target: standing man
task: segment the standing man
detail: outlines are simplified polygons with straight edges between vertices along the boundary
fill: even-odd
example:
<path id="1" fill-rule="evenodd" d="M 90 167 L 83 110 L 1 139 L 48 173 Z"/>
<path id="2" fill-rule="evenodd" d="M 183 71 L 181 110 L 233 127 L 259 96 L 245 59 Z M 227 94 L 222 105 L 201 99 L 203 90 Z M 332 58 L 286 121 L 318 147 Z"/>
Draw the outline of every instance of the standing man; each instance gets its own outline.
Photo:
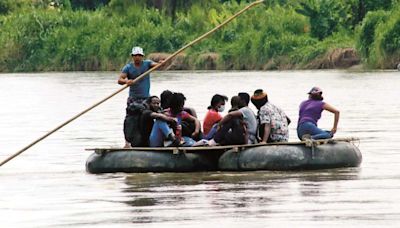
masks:
<path id="1" fill-rule="evenodd" d="M 132 48 L 131 57 L 132 55 L 132 61 L 124 66 L 121 72 L 118 80 L 118 84 L 122 85 L 126 84 L 130 86 L 129 91 L 129 96 L 127 102 L 128 106 L 134 102 L 138 103 L 142 103 L 142 102 L 151 95 L 149 94 L 150 88 L 150 73 L 143 78 L 134 84 L 132 84 L 134 79 L 151 68 L 159 64 L 151 60 L 143 60 L 144 53 L 142 48 L 137 46 Z"/>
<path id="2" fill-rule="evenodd" d="M 151 60 L 143 60 L 144 55 L 143 48 L 136 46 L 132 48 L 131 56 L 133 60 L 124 66 L 121 72 L 118 80 L 118 84 L 122 85 L 126 84 L 130 86 L 129 91 L 129 96 L 127 100 L 127 110 L 131 105 L 138 104 L 142 104 L 150 95 L 150 74 L 146 75 L 145 77 L 133 84 L 134 79 L 135 79 L 142 74 L 158 64 Z M 128 148 L 131 146 L 129 142 L 125 140 L 125 144 L 124 148 Z M 128 116 L 128 111 L 125 120 L 125 122 Z"/>
<path id="3" fill-rule="evenodd" d="M 259 136 L 262 142 L 266 143 L 277 142 L 287 142 L 289 138 L 289 131 L 288 127 L 290 120 L 284 112 L 283 110 L 269 102 L 267 94 L 261 89 L 259 89 L 254 92 L 254 94 L 251 98 L 252 103 L 258 110 L 259 132 Z"/>

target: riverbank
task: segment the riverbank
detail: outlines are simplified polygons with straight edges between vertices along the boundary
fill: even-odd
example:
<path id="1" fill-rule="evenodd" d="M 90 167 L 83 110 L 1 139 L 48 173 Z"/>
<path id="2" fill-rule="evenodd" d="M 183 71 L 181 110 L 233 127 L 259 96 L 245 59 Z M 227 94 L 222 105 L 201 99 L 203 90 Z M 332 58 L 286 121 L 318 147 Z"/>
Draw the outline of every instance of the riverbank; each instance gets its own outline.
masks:
<path id="1" fill-rule="evenodd" d="M 304 70 L 317 69 L 345 69 L 354 67 L 363 68 L 360 57 L 357 54 L 356 50 L 352 48 L 339 48 L 333 50 L 322 56 L 306 64 L 298 65 L 285 62 L 285 57 L 270 59 L 258 68 L 249 68 L 244 65 L 240 70 L 296 70 L 300 69 Z M 235 70 L 232 66 L 221 64 L 219 53 L 205 53 L 195 57 L 184 54 L 181 54 L 171 61 L 165 64 L 166 65 L 160 69 L 164 70 Z M 159 61 L 167 58 L 171 54 L 167 53 L 152 53 L 147 57 L 154 61 Z M 395 65 L 393 69 L 397 68 Z"/>

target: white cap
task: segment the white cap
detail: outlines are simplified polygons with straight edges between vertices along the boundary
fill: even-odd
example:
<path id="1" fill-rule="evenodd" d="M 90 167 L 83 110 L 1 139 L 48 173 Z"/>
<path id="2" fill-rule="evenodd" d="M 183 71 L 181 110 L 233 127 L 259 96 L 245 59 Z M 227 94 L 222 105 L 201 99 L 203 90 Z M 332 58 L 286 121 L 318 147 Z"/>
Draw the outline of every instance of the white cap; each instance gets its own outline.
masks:
<path id="1" fill-rule="evenodd" d="M 132 48 L 132 52 L 131 55 L 140 55 L 144 56 L 144 53 L 142 48 L 137 46 Z"/>

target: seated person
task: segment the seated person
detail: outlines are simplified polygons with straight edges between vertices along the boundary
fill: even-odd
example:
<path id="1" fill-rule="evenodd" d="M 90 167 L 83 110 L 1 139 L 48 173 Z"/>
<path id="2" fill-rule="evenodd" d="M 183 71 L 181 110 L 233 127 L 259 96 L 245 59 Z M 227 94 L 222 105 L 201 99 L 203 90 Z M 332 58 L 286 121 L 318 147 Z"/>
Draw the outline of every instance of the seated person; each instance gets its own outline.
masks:
<path id="1" fill-rule="evenodd" d="M 242 118 L 244 123 L 245 123 L 245 128 L 246 132 L 245 133 L 247 140 L 244 144 L 253 144 L 257 143 L 256 137 L 257 129 L 257 121 L 256 117 L 254 113 L 248 106 L 249 100 L 250 102 L 250 98 L 249 94 L 243 92 L 238 94 L 238 98 L 232 98 L 232 99 L 240 101 L 239 105 L 236 105 L 239 109 L 228 113 L 219 123 L 222 126 L 232 119 L 238 118 Z M 212 145 L 215 143 L 211 140 L 209 144 Z M 215 141 L 216 137 L 214 137 L 214 141 L 218 144 L 220 142 Z"/>
<path id="2" fill-rule="evenodd" d="M 228 99 L 225 95 L 216 94 L 212 97 L 210 106 L 208 107 L 208 111 L 205 116 L 203 123 L 203 129 L 204 139 L 210 140 L 209 139 L 213 138 L 214 134 L 215 134 L 217 125 L 218 123 L 222 118 L 221 114 L 219 114 L 219 112 L 223 112 L 225 107 L 225 103 Z"/>
<path id="3" fill-rule="evenodd" d="M 172 92 L 169 90 L 165 90 L 161 93 L 160 97 L 161 99 L 161 106 L 164 110 L 168 108 L 169 108 L 169 101 L 172 96 L 173 92 Z M 194 108 L 189 107 L 185 107 L 182 109 L 194 117 L 198 118 L 197 117 L 197 114 Z"/>
<path id="4" fill-rule="evenodd" d="M 233 96 L 231 99 L 231 109 L 228 111 L 229 113 L 233 111 L 236 111 L 243 107 L 241 98 L 238 96 Z"/>
<path id="5" fill-rule="evenodd" d="M 195 129 L 193 133 L 192 132 L 192 137 L 197 137 L 200 132 L 200 121 L 183 110 L 184 104 L 186 99 L 182 93 L 173 93 L 169 101 L 169 109 L 165 110 L 165 114 L 170 117 L 175 118 L 177 122 L 177 126 L 166 126 L 164 121 L 156 120 L 153 126 L 149 139 L 151 147 L 159 147 L 163 146 L 164 140 L 172 140 L 173 142 L 172 146 L 176 146 L 181 145 L 186 146 L 191 146 L 195 141 L 189 137 L 183 136 L 182 138 L 182 124 L 181 126 L 183 120 L 189 120 L 195 122 Z M 175 139 L 176 137 L 179 141 L 178 145 L 177 144 Z"/>
<path id="6" fill-rule="evenodd" d="M 165 110 L 165 109 L 169 108 L 169 101 L 172 96 L 173 92 L 172 92 L 169 90 L 164 90 L 160 95 L 161 108 Z"/>
<path id="7" fill-rule="evenodd" d="M 318 87 L 313 87 L 308 93 L 308 100 L 303 101 L 300 106 L 298 123 L 297 132 L 299 139 L 303 140 L 310 139 L 325 139 L 332 138 L 336 132 L 338 124 L 340 113 L 337 109 L 323 101 L 322 90 Z M 334 114 L 334 120 L 332 129 L 329 131 L 325 131 L 317 127 L 317 123 L 321 116 L 322 110 L 326 110 Z"/>
<path id="8" fill-rule="evenodd" d="M 289 138 L 289 131 L 288 126 L 291 120 L 288 118 L 283 110 L 269 102 L 267 94 L 261 89 L 259 89 L 254 92 L 254 94 L 251 98 L 252 102 L 258 110 L 259 131 L 259 135 L 260 141 L 265 143 L 276 142 L 287 142 Z"/>
<path id="9" fill-rule="evenodd" d="M 186 120 L 183 120 L 181 124 L 182 126 L 182 135 L 184 136 L 191 137 L 193 133 L 195 130 L 195 123 L 196 122 L 185 119 Z M 169 90 L 164 90 L 161 94 L 160 96 L 161 100 L 161 107 L 165 110 L 169 108 L 170 106 L 170 100 L 172 96 L 174 93 Z M 190 114 L 192 116 L 196 118 L 197 118 L 197 116 L 196 112 L 193 108 L 189 107 L 184 107 L 183 110 Z M 195 140 L 202 138 L 201 132 L 198 136 L 194 137 Z"/>
<path id="10" fill-rule="evenodd" d="M 162 110 L 160 106 L 160 99 L 156 96 L 152 96 L 148 98 L 147 98 L 144 103 L 147 108 L 143 112 L 141 117 L 140 126 L 140 130 L 142 138 L 142 142 L 140 146 L 149 146 L 149 139 L 154 123 L 155 120 L 161 120 L 160 122 L 164 121 L 166 125 L 176 126 L 176 124 L 177 124 L 175 119 L 166 115 L 162 113 Z M 172 141 L 177 140 L 171 136 L 170 140 Z"/>
<path id="11" fill-rule="evenodd" d="M 239 115 L 235 116 L 231 116 L 227 119 L 221 120 L 218 124 L 218 128 L 213 139 L 209 141 L 208 145 L 237 145 L 246 144 L 248 141 L 247 131 L 246 124 L 243 119 L 243 115 Z M 235 112 L 241 108 L 245 107 L 243 100 L 239 96 L 235 96 L 231 98 L 231 103 L 232 107 L 228 115 Z"/>
<path id="12" fill-rule="evenodd" d="M 155 96 L 151 96 L 142 103 L 138 103 L 132 102 L 127 108 L 127 115 L 124 122 L 124 133 L 127 144 L 125 147 L 126 148 L 142 146 L 149 146 L 148 139 L 154 123 L 154 119 L 162 120 L 170 124 L 177 124 L 174 118 L 169 117 L 161 112 L 160 107 L 160 102 L 159 98 Z"/>
<path id="13" fill-rule="evenodd" d="M 191 137 L 196 128 L 195 123 L 195 122 L 188 120 L 183 120 L 181 124 L 182 126 L 182 135 L 185 136 Z M 169 90 L 164 90 L 161 94 L 160 96 L 161 100 L 161 106 L 164 110 L 168 109 L 170 105 L 169 104 L 171 98 L 174 93 Z M 188 113 L 192 116 L 197 118 L 197 116 L 196 112 L 194 108 L 188 107 L 183 107 L 183 110 Z M 198 136 L 194 137 L 195 141 L 201 138 L 202 136 L 201 132 Z"/>

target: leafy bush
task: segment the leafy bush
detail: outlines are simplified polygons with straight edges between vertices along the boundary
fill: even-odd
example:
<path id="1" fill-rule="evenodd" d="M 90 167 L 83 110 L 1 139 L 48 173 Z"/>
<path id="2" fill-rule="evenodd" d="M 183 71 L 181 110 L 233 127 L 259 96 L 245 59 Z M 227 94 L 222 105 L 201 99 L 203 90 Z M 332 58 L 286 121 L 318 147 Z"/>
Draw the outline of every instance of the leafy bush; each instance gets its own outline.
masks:
<path id="1" fill-rule="evenodd" d="M 173 52 L 221 23 L 247 5 L 250 1 L 229 0 L 191 1 L 163 1 L 127 0 L 100 0 L 83 2 L 68 0 L 58 0 L 59 6 L 49 7 L 51 0 L 34 1 L 28 0 L 20 0 L 14 1 L 2 0 L 0 7 L 0 71 L 115 70 L 131 59 L 129 53 L 132 46 L 142 46 L 147 54 L 155 52 Z M 295 0 L 274 0 L 253 8 L 210 36 L 185 51 L 186 61 L 191 61 L 193 67 L 215 67 L 219 69 L 279 69 L 279 63 L 292 67 L 302 67 L 313 61 L 323 57 L 334 48 L 354 47 L 354 39 L 362 56 L 380 66 L 384 63 L 391 63 L 399 56 L 398 31 L 398 8 L 388 11 L 370 12 L 358 30 L 356 39 L 352 34 L 353 26 L 358 23 L 355 13 L 358 9 L 357 0 L 303 0 L 299 3 Z M 381 1 L 365 0 L 361 2 L 368 9 L 389 9 L 388 0 Z M 160 8 L 160 2 L 166 3 Z M 210 64 L 200 62 L 207 60 Z M 94 8 L 89 5 L 94 4 Z"/>
<path id="2" fill-rule="evenodd" d="M 363 57 L 368 60 L 370 53 L 370 49 L 374 43 L 376 27 L 380 24 L 386 22 L 389 16 L 389 13 L 385 11 L 381 10 L 377 11 L 371 12 L 369 12 L 366 16 L 361 25 L 358 32 L 356 33 L 358 34 L 357 39 L 357 48 L 362 57 Z"/>
<path id="3" fill-rule="evenodd" d="M 306 1 L 300 2 L 300 6 L 297 10 L 297 12 L 308 17 L 311 27 L 311 34 L 312 36 L 321 40 L 331 35 L 339 29 L 340 25 L 347 24 L 349 19 L 350 13 L 350 5 L 344 1 L 330 0 L 304 0 Z"/>
<path id="4" fill-rule="evenodd" d="M 0 1 L 0 15 L 3 14 L 8 14 L 11 10 L 12 12 L 12 6 L 13 8 L 14 4 L 12 4 L 12 0 L 2 0 L 4 1 Z"/>
<path id="5" fill-rule="evenodd" d="M 255 9 L 253 14 L 249 15 L 245 15 L 237 22 L 235 31 L 241 31 L 245 30 L 247 32 L 237 32 L 231 42 L 224 42 L 224 45 L 220 47 L 219 51 L 221 54 L 221 64 L 227 66 L 227 69 L 263 69 L 265 64 L 272 58 L 279 56 L 284 56 L 288 55 L 306 43 L 308 39 L 304 37 L 307 30 L 307 25 L 306 18 L 296 13 L 291 9 L 286 11 L 283 7 L 277 6 L 270 9 Z"/>
<path id="6" fill-rule="evenodd" d="M 375 32 L 375 40 L 370 54 L 370 58 L 373 65 L 382 68 L 395 68 L 400 60 L 400 11 L 395 9 L 392 13 L 386 23 L 382 23 L 377 26 Z"/>

